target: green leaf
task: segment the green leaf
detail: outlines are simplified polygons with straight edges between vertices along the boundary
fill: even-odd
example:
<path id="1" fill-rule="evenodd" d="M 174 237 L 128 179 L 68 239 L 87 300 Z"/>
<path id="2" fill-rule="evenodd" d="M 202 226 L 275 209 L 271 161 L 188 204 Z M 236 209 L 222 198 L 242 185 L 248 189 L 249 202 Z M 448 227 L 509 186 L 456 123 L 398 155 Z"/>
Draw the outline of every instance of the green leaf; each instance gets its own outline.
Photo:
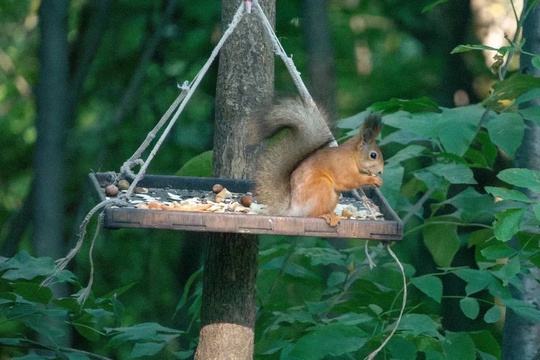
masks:
<path id="1" fill-rule="evenodd" d="M 55 356 L 46 356 L 34 354 L 30 354 L 28 355 L 21 356 L 19 357 L 14 357 L 10 359 L 12 360 L 54 360 L 59 359 Z"/>
<path id="2" fill-rule="evenodd" d="M 402 149 L 392 156 L 391 158 L 385 159 L 386 165 L 391 164 L 398 163 L 415 158 L 421 156 L 429 151 L 427 147 L 419 145 L 413 144 Z"/>
<path id="3" fill-rule="evenodd" d="M 25 339 L 15 338 L 0 338 L 0 344 L 4 345 L 5 346 L 20 346 L 25 343 Z"/>
<path id="4" fill-rule="evenodd" d="M 198 155 L 194 157 L 187 161 L 175 175 L 178 176 L 184 176 L 207 177 L 212 177 L 212 161 L 213 153 L 211 149 Z"/>
<path id="5" fill-rule="evenodd" d="M 193 273 L 188 279 L 185 284 L 183 290 L 181 298 L 178 303 L 176 307 L 174 316 L 173 317 L 186 305 L 188 297 L 191 287 L 195 280 L 199 279 L 201 278 L 203 269 L 201 268 Z"/>
<path id="6" fill-rule="evenodd" d="M 469 51 L 474 50 L 478 50 L 482 51 L 487 50 L 498 51 L 498 49 L 485 45 L 480 45 L 482 44 L 476 45 L 472 45 L 469 44 L 465 45 L 460 45 L 454 48 L 451 52 L 451 54 L 455 54 Z"/>
<path id="7" fill-rule="evenodd" d="M 529 91 L 540 87 L 540 78 L 536 78 L 530 75 L 522 74 L 515 74 L 506 79 L 498 82 L 493 85 L 493 91 L 488 98 L 484 99 L 484 104 L 488 106 L 492 106 L 501 105 L 497 103 L 507 101 L 513 101 L 523 94 L 527 93 Z M 509 107 L 505 103 L 504 108 Z"/>
<path id="8" fill-rule="evenodd" d="M 438 163 L 425 169 L 426 170 L 438 176 L 442 177 L 448 181 L 452 184 L 476 184 L 472 170 L 468 166 L 464 164 L 452 163 L 444 164 L 446 163 Z"/>
<path id="9" fill-rule="evenodd" d="M 141 323 L 128 327 L 106 328 L 107 332 L 112 335 L 110 343 L 111 346 L 117 346 L 127 342 L 167 342 L 175 338 L 184 333 L 183 331 L 178 330 L 165 327 L 155 323 Z"/>
<path id="10" fill-rule="evenodd" d="M 483 330 L 479 331 L 469 331 L 468 334 L 472 339 L 475 345 L 477 351 L 481 352 L 479 359 L 484 360 L 496 360 L 501 358 L 501 348 L 499 342 L 493 335 L 491 331 L 487 330 Z"/>
<path id="11" fill-rule="evenodd" d="M 310 259 L 312 266 L 325 265 L 334 265 L 345 266 L 346 255 L 337 250 L 330 248 L 325 248 L 315 247 L 313 248 L 296 248 L 295 254 L 304 256 Z"/>
<path id="12" fill-rule="evenodd" d="M 519 225 L 525 213 L 526 209 L 522 208 L 511 208 L 495 214 L 495 220 L 493 224 L 494 234 L 497 239 L 504 242 L 509 241 L 519 230 Z"/>
<path id="13" fill-rule="evenodd" d="M 422 13 L 429 11 L 438 5 L 444 3 L 448 1 L 449 0 L 437 0 L 432 3 L 427 5 L 422 9 Z"/>
<path id="14" fill-rule="evenodd" d="M 465 290 L 467 295 L 473 294 L 485 289 L 492 284 L 494 280 L 493 276 L 487 271 L 483 270 L 472 269 L 466 268 L 461 269 L 457 269 L 453 271 L 455 275 L 467 282 Z"/>
<path id="15" fill-rule="evenodd" d="M 443 360 L 445 359 L 442 353 L 438 351 L 427 350 L 429 351 L 425 351 L 425 360 Z"/>
<path id="16" fill-rule="evenodd" d="M 90 357 L 80 352 L 64 352 L 63 355 L 69 360 L 90 360 Z"/>
<path id="17" fill-rule="evenodd" d="M 445 337 L 446 341 L 442 344 L 446 353 L 445 360 L 476 360 L 475 346 L 473 341 L 467 333 L 463 332 L 446 332 Z"/>
<path id="18" fill-rule="evenodd" d="M 410 279 L 411 283 L 421 291 L 433 299 L 438 303 L 440 303 L 442 298 L 443 291 L 443 287 L 441 279 L 439 277 L 431 275 L 424 275 Z"/>
<path id="19" fill-rule="evenodd" d="M 523 188 L 527 188 L 536 193 L 540 193 L 540 171 L 533 170 L 522 168 L 512 168 L 501 171 L 497 176 L 500 180 L 504 181 L 509 184 Z"/>
<path id="20" fill-rule="evenodd" d="M 496 277 L 502 280 L 504 285 L 506 286 L 512 277 L 513 277 L 520 273 L 521 269 L 521 265 L 520 261 L 518 257 L 513 257 L 498 270 L 492 272 Z"/>
<path id="21" fill-rule="evenodd" d="M 161 342 L 161 343 L 150 342 L 142 343 L 138 343 L 135 343 L 131 352 L 131 358 L 137 358 L 145 356 L 151 356 L 155 355 L 161 351 L 164 347 L 166 344 Z"/>
<path id="22" fill-rule="evenodd" d="M 538 100 L 540 97 L 540 88 L 535 88 L 533 89 L 528 91 L 520 95 L 516 100 L 516 104 L 522 105 L 522 104 Z M 517 110 L 521 113 L 524 108 L 526 109 L 526 108 L 522 106 Z M 539 107 L 534 105 L 533 105 L 529 107 Z"/>
<path id="23" fill-rule="evenodd" d="M 539 203 L 535 205 L 534 204 L 533 209 L 534 213 L 537 219 L 540 220 L 540 203 Z"/>
<path id="24" fill-rule="evenodd" d="M 461 299 L 459 303 L 462 311 L 465 316 L 473 320 L 477 318 L 479 314 L 480 310 L 480 308 L 478 300 L 474 298 L 468 297 L 464 297 L 466 298 Z"/>
<path id="25" fill-rule="evenodd" d="M 28 301 L 35 302 L 43 304 L 47 304 L 52 299 L 53 295 L 52 290 L 37 283 L 18 282 L 13 284 L 13 288 L 15 293 L 19 295 L 23 298 Z"/>
<path id="26" fill-rule="evenodd" d="M 323 327 L 318 327 L 302 337 L 298 340 L 289 354 L 288 359 L 295 360 L 315 360 L 341 356 L 341 355 L 354 352 L 360 349 L 367 341 L 367 337 L 365 333 L 357 327 L 340 324 L 330 324 Z"/>
<path id="27" fill-rule="evenodd" d="M 425 112 L 436 112 L 440 111 L 438 104 L 432 100 L 427 97 L 423 97 L 415 99 L 401 99 L 393 98 L 387 101 L 379 102 L 375 103 L 370 106 L 370 110 L 377 112 L 382 112 L 391 113 L 399 111 L 405 111 L 410 113 Z"/>
<path id="28" fill-rule="evenodd" d="M 540 310 L 538 310 L 534 304 L 517 299 L 513 298 L 504 298 L 503 301 L 503 305 L 510 309 L 515 313 L 525 319 L 535 322 L 540 322 Z"/>
<path id="29" fill-rule="evenodd" d="M 369 114 L 373 111 L 366 110 L 361 112 L 347 118 L 337 120 L 335 124 L 336 127 L 342 129 L 355 129 L 348 134 L 349 135 L 351 136 L 358 133 L 359 132 L 358 128 L 368 114 Z"/>
<path id="30" fill-rule="evenodd" d="M 499 306 L 495 305 L 492 307 L 485 313 L 483 318 L 486 323 L 494 323 L 500 320 L 502 316 L 502 312 Z"/>
<path id="31" fill-rule="evenodd" d="M 388 143 L 394 141 L 401 143 L 405 143 L 416 142 L 424 140 L 439 141 L 444 150 L 449 153 L 454 154 L 460 157 L 464 154 L 469 147 L 476 134 L 478 122 L 485 110 L 481 105 L 476 104 L 468 106 L 451 109 L 444 108 L 438 113 L 425 113 L 409 114 L 400 112 L 385 117 L 385 124 L 404 131 L 399 132 L 395 132 L 386 137 L 384 142 Z M 410 135 L 403 136 L 410 133 L 419 135 L 415 137 Z"/>
<path id="32" fill-rule="evenodd" d="M 295 263 L 288 263 L 285 268 L 285 273 L 290 275 L 296 278 L 318 280 L 318 278 L 316 274 L 312 271 L 312 268 L 305 267 L 299 264 Z"/>
<path id="33" fill-rule="evenodd" d="M 481 250 L 481 254 L 487 259 L 490 260 L 494 260 L 506 258 L 510 257 L 516 254 L 517 252 L 516 250 L 506 245 L 502 244 L 500 245 L 493 245 L 485 248 Z"/>
<path id="34" fill-rule="evenodd" d="M 448 187 L 448 183 L 445 179 L 430 172 L 427 172 L 423 169 L 419 171 L 414 173 L 413 172 L 414 177 L 423 182 L 427 189 L 437 189 L 438 191 L 442 191 Z"/>
<path id="35" fill-rule="evenodd" d="M 499 197 L 503 200 L 511 200 L 525 202 L 531 202 L 527 195 L 520 191 L 511 189 L 507 189 L 499 187 L 486 186 L 485 189 L 486 191 L 495 197 Z"/>
<path id="36" fill-rule="evenodd" d="M 2 278 L 12 281 L 21 280 L 32 280 L 37 277 L 46 277 L 52 274 L 55 268 L 54 262 L 51 258 L 43 257 L 35 258 L 31 256 L 25 251 L 21 251 L 13 257 L 4 262 L 0 262 L 0 271 L 7 270 L 2 276 Z"/>
<path id="37" fill-rule="evenodd" d="M 490 138 L 488 133 L 484 131 L 477 132 L 477 139 L 479 143 L 480 147 L 478 151 L 484 156 L 487 163 L 489 169 L 491 170 L 495 162 L 499 155 L 499 151 L 497 147 L 493 144 Z M 474 148 L 469 149 L 474 151 Z"/>
<path id="38" fill-rule="evenodd" d="M 369 315 L 366 313 L 348 313 L 337 317 L 332 320 L 334 320 L 339 323 L 345 325 L 356 325 L 364 323 L 367 323 L 374 320 L 374 317 Z"/>
<path id="39" fill-rule="evenodd" d="M 444 108 L 438 118 L 437 136 L 441 143 L 445 151 L 461 157 L 466 153 L 477 133 L 478 124 L 486 109 L 478 104 L 473 105 L 465 106 L 449 109 Z"/>
<path id="40" fill-rule="evenodd" d="M 540 69 L 540 56 L 535 56 L 531 59 L 531 63 L 535 68 Z"/>
<path id="41" fill-rule="evenodd" d="M 424 243 L 432 255 L 435 262 L 438 266 L 447 267 L 451 265 L 452 261 L 460 246 L 460 241 L 457 232 L 457 225 L 453 224 L 429 224 L 424 227 L 423 232 Z"/>
<path id="42" fill-rule="evenodd" d="M 442 202 L 441 204 L 451 205 L 457 209 L 451 216 L 461 219 L 463 222 L 482 221 L 482 219 L 487 219 L 491 220 L 494 212 L 494 202 L 492 197 L 485 194 L 481 194 L 472 187 L 467 187 L 467 188 L 454 196 Z"/>
<path id="43" fill-rule="evenodd" d="M 519 109 L 519 113 L 521 114 L 524 119 L 528 120 L 533 121 L 540 125 L 540 106 L 530 106 L 528 107 Z M 540 93 L 540 88 L 538 92 Z"/>
<path id="44" fill-rule="evenodd" d="M 409 333 L 413 336 L 427 335 L 429 336 L 438 337 L 439 335 L 438 329 L 440 325 L 427 315 L 423 314 L 405 314 L 402 318 L 400 323 L 398 326 L 398 330 Z"/>
<path id="45" fill-rule="evenodd" d="M 378 317 L 381 313 L 382 315 L 383 310 L 379 305 L 373 304 L 369 304 L 368 306 L 370 310 L 372 310 Z"/>
<path id="46" fill-rule="evenodd" d="M 12 307 L 9 314 L 4 313 L 8 318 L 11 317 L 16 318 L 22 322 L 26 326 L 47 338 L 52 342 L 56 342 L 65 337 L 66 335 L 66 329 L 63 325 L 68 314 L 66 311 L 60 309 L 46 308 L 23 304 Z"/>
<path id="47" fill-rule="evenodd" d="M 400 165 L 390 165 L 385 167 L 384 171 L 381 176 L 384 182 L 384 185 L 381 190 L 384 195 L 390 206 L 394 206 L 398 203 L 401 198 L 401 187 L 403 183 L 404 171 L 404 167 Z"/>
<path id="48" fill-rule="evenodd" d="M 398 337 L 394 337 L 388 342 L 387 347 L 392 355 L 392 359 L 409 360 L 415 360 L 418 358 L 417 354 L 417 350 L 414 342 L 408 339 Z"/>
<path id="49" fill-rule="evenodd" d="M 518 113 L 502 113 L 497 116 L 486 121 L 484 126 L 487 130 L 490 138 L 494 144 L 501 148 L 504 152 L 510 156 L 514 156 L 515 152 L 522 142 L 525 127 L 523 117 Z"/>

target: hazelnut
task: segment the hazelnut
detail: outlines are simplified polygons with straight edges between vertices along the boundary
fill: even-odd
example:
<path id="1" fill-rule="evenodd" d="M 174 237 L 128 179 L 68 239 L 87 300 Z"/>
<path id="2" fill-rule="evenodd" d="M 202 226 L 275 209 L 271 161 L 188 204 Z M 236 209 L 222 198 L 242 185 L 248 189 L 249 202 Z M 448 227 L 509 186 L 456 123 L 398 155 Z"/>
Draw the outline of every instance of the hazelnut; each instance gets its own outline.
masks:
<path id="1" fill-rule="evenodd" d="M 119 191 L 119 189 L 114 185 L 110 185 L 105 188 L 105 192 L 106 196 L 111 197 L 115 197 L 118 195 Z"/>
<path id="2" fill-rule="evenodd" d="M 249 195 L 245 195 L 240 198 L 240 202 L 243 206 L 248 207 L 250 207 L 252 203 L 252 197 Z"/>
<path id="3" fill-rule="evenodd" d="M 119 190 L 128 190 L 130 184 L 127 180 L 123 179 L 119 181 L 118 180 L 118 185 L 117 185 Z"/>
<path id="4" fill-rule="evenodd" d="M 212 188 L 212 192 L 216 194 L 220 193 L 224 188 L 224 186 L 220 184 L 214 184 Z"/>

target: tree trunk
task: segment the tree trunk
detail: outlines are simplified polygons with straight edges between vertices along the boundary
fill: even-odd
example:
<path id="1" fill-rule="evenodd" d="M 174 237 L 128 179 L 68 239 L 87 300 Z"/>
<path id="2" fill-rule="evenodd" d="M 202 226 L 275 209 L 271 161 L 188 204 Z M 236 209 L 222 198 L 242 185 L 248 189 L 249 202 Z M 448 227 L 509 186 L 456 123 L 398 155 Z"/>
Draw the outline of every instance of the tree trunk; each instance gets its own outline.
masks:
<path id="1" fill-rule="evenodd" d="M 36 119 L 37 137 L 34 161 L 35 175 L 33 192 L 33 244 L 36 256 L 47 256 L 56 259 L 65 255 L 64 236 L 64 186 L 67 175 L 65 171 L 65 131 L 68 121 L 69 108 L 68 87 L 68 44 L 67 40 L 68 24 L 69 0 L 43 0 L 39 9 L 39 19 L 41 39 L 40 48 L 40 62 L 39 79 L 36 91 L 36 101 L 37 115 Z M 53 291 L 56 297 L 67 296 L 67 286 L 53 286 Z M 68 329 L 65 328 L 66 336 L 55 345 L 68 345 L 71 341 Z"/>
<path id="2" fill-rule="evenodd" d="M 504 328 L 502 355 L 502 360 L 525 359 L 540 359 L 540 324 L 528 321 L 508 310 L 506 316 Z M 527 129 L 521 146 L 516 154 L 516 166 L 540 171 L 540 126 L 534 122 L 527 121 Z M 524 50 L 540 55 L 540 5 L 534 10 L 524 22 L 523 36 L 526 40 Z M 532 276 L 522 276 L 523 293 L 515 294 L 525 301 L 533 304 L 540 309 L 540 286 L 536 280 L 540 275 L 538 268 Z M 520 67 L 523 72 L 538 77 L 540 76 L 540 71 L 532 66 L 530 57 L 522 55 L 520 61 Z M 529 192 L 528 196 L 540 201 L 540 196 L 536 193 Z M 534 106 L 540 106 L 540 100 L 536 100 Z"/>
<path id="3" fill-rule="evenodd" d="M 250 178 L 255 168 L 256 149 L 250 147 L 248 152 L 249 136 L 246 130 L 251 117 L 263 106 L 267 106 L 272 102 L 274 78 L 274 62 L 272 45 L 258 17 L 254 14 L 246 14 L 221 51 L 219 61 L 216 102 L 216 114 L 213 163 L 215 176 L 242 179 Z M 195 355 L 195 359 L 253 359 L 255 313 L 255 285 L 257 270 L 258 242 L 256 236 L 241 234 L 223 234 L 217 233 L 209 235 L 206 243 L 202 301 L 200 342 Z M 226 29 L 240 3 L 236 1 L 222 0 L 222 29 Z M 275 0 L 260 1 L 269 19 L 273 24 L 275 16 Z"/>
<path id="4" fill-rule="evenodd" d="M 67 40 L 69 0 L 43 0 L 39 9 L 41 39 L 39 80 L 36 93 L 37 116 L 36 120 L 37 136 L 35 158 L 34 227 L 33 241 L 35 250 L 37 255 L 58 258 L 64 255 L 63 241 L 64 219 L 64 196 L 63 192 L 65 180 L 65 132 L 69 110 L 68 101 L 68 44 Z"/>
<path id="5" fill-rule="evenodd" d="M 303 31 L 305 39 L 310 79 L 310 91 L 317 103 L 322 105 L 328 113 L 334 115 L 337 113 L 336 100 L 336 74 L 333 48 L 331 34 L 331 27 L 327 12 L 328 0 L 302 0 Z"/>

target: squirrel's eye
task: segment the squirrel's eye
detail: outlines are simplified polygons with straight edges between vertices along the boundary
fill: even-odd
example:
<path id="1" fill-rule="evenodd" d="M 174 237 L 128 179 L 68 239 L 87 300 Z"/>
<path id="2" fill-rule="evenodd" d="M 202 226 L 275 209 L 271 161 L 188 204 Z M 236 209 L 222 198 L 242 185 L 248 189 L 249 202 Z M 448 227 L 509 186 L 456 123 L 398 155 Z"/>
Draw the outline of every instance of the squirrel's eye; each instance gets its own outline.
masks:
<path id="1" fill-rule="evenodd" d="M 371 151 L 369 155 L 371 159 L 376 159 L 377 157 L 377 153 L 375 151 Z"/>

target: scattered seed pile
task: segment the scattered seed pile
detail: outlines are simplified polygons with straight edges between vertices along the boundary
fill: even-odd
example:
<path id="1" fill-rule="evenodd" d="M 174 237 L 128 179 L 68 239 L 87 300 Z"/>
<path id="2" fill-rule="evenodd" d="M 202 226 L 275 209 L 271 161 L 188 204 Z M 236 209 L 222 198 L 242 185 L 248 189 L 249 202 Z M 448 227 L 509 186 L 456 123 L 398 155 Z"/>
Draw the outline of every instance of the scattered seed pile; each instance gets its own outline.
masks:
<path id="1" fill-rule="evenodd" d="M 231 192 L 219 184 L 215 184 L 211 190 L 187 189 L 168 189 L 137 187 L 129 200 L 129 206 L 138 209 L 143 209 L 173 211 L 202 212 L 248 214 L 262 214 L 264 210 L 264 204 L 258 204 L 255 197 L 250 193 L 237 193 Z M 368 199 L 369 205 L 350 197 L 342 197 L 334 212 L 343 219 L 376 220 L 385 220 L 376 205 Z M 126 192 L 130 184 L 124 179 L 115 184 L 100 184 L 106 197 L 115 197 Z"/>

